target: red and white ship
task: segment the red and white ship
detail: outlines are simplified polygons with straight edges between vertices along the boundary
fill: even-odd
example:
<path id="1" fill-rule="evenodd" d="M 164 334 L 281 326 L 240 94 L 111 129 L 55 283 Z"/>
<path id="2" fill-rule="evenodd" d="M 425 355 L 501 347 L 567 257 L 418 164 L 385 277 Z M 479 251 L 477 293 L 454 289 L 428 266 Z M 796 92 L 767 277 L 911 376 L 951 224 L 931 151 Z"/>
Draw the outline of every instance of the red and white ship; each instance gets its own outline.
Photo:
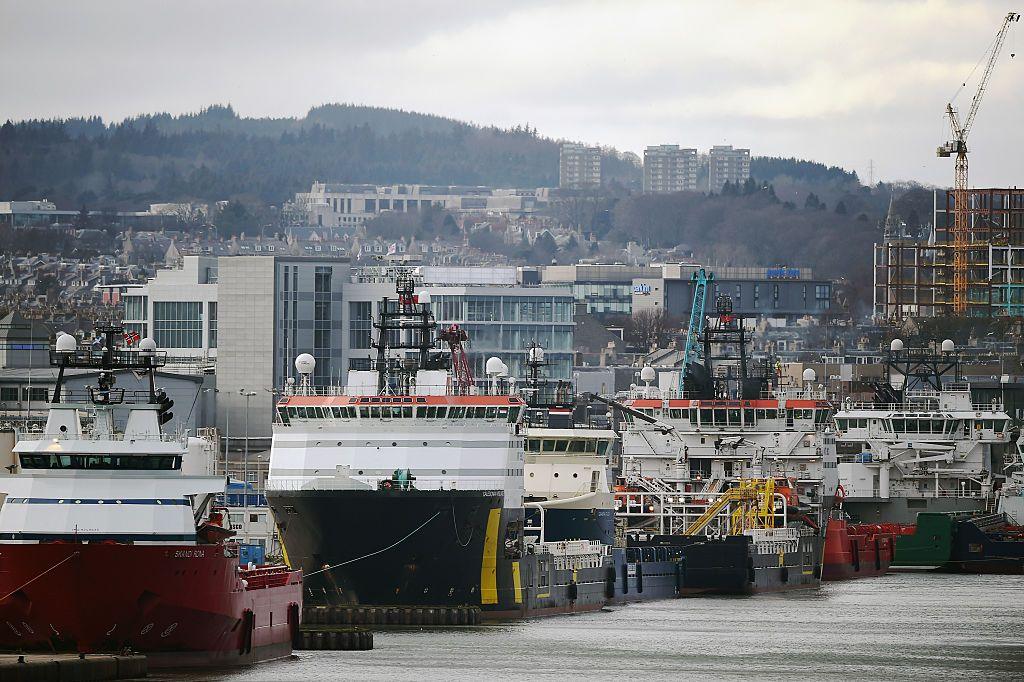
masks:
<path id="1" fill-rule="evenodd" d="M 121 652 L 127 650 L 146 654 L 152 667 L 245 665 L 289 655 L 298 632 L 302 592 L 302 573 L 282 566 L 239 568 L 238 549 L 210 503 L 225 489 L 225 478 L 206 475 L 207 462 L 195 439 L 160 432 L 172 402 L 156 386 L 156 371 L 167 359 L 151 339 L 143 339 L 136 350 L 115 347 L 122 328 L 110 325 L 99 327 L 105 338 L 102 348 L 79 349 L 71 335 L 57 338 L 50 362 L 60 369 L 44 432 L 23 435 L 13 450 L 18 460 L 13 472 L 0 478 L 0 492 L 7 495 L 0 512 L 0 648 L 19 651 Z M 98 370 L 97 384 L 79 395 L 63 389 L 65 369 Z M 149 390 L 133 393 L 114 387 L 118 370 L 149 374 Z M 115 431 L 115 414 L 126 413 L 123 430 Z"/>

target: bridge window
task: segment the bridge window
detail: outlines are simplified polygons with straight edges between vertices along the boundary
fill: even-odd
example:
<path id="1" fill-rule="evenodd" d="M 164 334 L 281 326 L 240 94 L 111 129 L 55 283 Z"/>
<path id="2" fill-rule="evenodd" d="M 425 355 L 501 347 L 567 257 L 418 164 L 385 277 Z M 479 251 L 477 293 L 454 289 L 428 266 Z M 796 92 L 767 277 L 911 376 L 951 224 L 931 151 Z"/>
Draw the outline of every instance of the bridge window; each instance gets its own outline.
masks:
<path id="1" fill-rule="evenodd" d="M 80 469 L 103 470 L 173 470 L 181 468 L 181 457 L 170 455 L 72 455 L 40 454 L 30 455 L 22 454 L 20 460 L 22 468 L 35 469 Z"/>

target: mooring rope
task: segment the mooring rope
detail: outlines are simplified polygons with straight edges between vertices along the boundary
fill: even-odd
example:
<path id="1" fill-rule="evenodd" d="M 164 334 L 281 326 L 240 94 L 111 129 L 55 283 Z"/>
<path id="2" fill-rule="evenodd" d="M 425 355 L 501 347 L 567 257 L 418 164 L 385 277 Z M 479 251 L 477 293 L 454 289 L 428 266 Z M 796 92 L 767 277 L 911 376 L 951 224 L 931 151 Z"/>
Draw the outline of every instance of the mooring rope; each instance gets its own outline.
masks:
<path id="1" fill-rule="evenodd" d="M 329 566 L 305 575 L 304 577 L 309 577 L 346 565 L 371 557 L 389 550 L 407 540 L 441 514 L 440 510 L 422 524 L 402 538 L 388 546 L 365 555 Z"/>

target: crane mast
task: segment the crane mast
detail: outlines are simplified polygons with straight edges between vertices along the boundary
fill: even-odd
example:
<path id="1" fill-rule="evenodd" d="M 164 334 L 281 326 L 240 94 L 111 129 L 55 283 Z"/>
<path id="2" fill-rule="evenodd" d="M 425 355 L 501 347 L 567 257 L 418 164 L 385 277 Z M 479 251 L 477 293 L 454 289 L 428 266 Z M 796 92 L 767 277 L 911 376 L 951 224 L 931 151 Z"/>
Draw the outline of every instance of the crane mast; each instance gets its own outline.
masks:
<path id="1" fill-rule="evenodd" d="M 690 364 L 696 361 L 702 353 L 699 339 L 704 329 L 705 319 L 706 296 L 708 284 L 714 280 L 714 274 L 707 274 L 703 267 L 693 274 L 691 279 L 694 284 L 694 294 L 683 357 L 683 365 L 679 375 L 678 389 L 681 396 L 685 388 L 685 381 L 688 374 Z"/>
<path id="2" fill-rule="evenodd" d="M 951 102 L 946 105 L 946 113 L 950 121 L 953 139 L 937 149 L 937 156 L 944 157 L 955 156 L 953 252 L 953 312 L 957 315 L 966 315 L 968 306 L 968 279 L 969 237 L 968 176 L 967 139 L 1011 24 L 1020 20 L 1020 14 L 1011 11 L 1005 17 L 992 45 L 988 61 L 973 99 L 967 116 L 961 125 L 958 114 Z"/>

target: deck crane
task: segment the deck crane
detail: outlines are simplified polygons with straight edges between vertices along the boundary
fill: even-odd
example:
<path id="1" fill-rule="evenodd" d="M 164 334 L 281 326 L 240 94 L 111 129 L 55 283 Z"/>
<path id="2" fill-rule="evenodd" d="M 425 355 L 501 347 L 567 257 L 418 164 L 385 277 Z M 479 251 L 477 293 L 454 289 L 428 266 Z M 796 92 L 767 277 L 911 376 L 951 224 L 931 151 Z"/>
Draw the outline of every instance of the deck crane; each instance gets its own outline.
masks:
<path id="1" fill-rule="evenodd" d="M 957 315 L 967 314 L 968 293 L 967 278 L 969 246 L 968 178 L 967 139 L 1011 24 L 1019 21 L 1020 15 L 1015 12 L 1008 12 L 989 51 L 989 58 L 967 115 L 962 124 L 951 102 L 946 105 L 946 113 L 950 121 L 953 140 L 937 148 L 937 156 L 942 157 L 956 156 L 954 194 L 953 268 L 953 312 Z"/>
<path id="2" fill-rule="evenodd" d="M 705 309 L 708 284 L 714 280 L 714 274 L 706 272 L 704 268 L 700 268 L 697 272 L 693 273 L 691 280 L 694 284 L 694 295 L 684 352 L 682 369 L 679 374 L 678 389 L 681 396 L 685 388 L 685 381 L 689 371 L 690 364 L 696 361 L 698 356 L 702 354 L 702 348 L 699 339 L 705 325 Z"/>

